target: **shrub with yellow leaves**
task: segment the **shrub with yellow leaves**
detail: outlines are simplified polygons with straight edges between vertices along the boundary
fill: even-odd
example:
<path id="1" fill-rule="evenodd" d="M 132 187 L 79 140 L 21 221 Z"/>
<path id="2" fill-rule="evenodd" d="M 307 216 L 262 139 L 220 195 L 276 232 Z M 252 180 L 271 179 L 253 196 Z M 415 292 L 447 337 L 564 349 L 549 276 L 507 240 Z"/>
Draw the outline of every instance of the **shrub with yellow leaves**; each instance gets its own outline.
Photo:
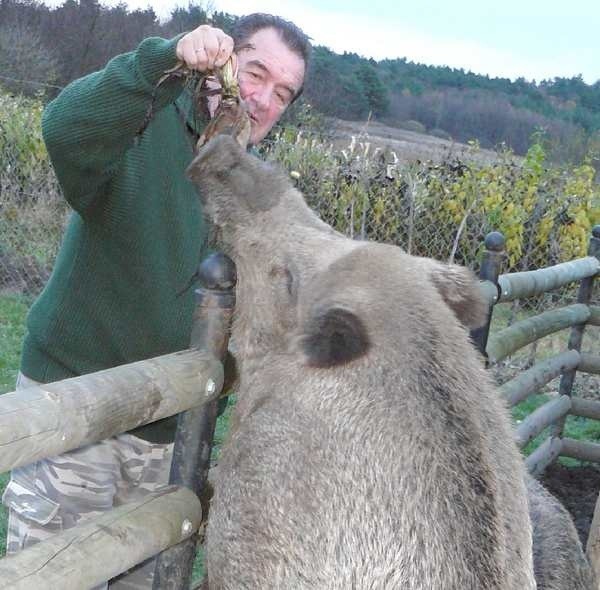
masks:
<path id="1" fill-rule="evenodd" d="M 438 163 L 432 161 L 400 164 L 391 150 L 374 149 L 366 136 L 354 137 L 345 149 L 335 149 L 325 139 L 289 129 L 280 132 L 276 140 L 264 148 L 265 157 L 277 160 L 298 174 L 296 182 L 310 204 L 328 222 L 351 237 L 395 243 L 416 254 L 454 260 L 476 267 L 484 236 L 493 229 L 502 232 L 506 240 L 507 264 L 503 271 L 530 270 L 585 255 L 592 225 L 600 222 L 600 186 L 595 178 L 595 171 L 589 160 L 578 166 L 552 166 L 547 161 L 541 136 L 536 136 L 525 158 L 519 158 L 508 149 L 499 149 L 496 161 L 484 166 L 473 159 L 448 158 Z M 480 149 L 474 142 L 470 150 Z"/>

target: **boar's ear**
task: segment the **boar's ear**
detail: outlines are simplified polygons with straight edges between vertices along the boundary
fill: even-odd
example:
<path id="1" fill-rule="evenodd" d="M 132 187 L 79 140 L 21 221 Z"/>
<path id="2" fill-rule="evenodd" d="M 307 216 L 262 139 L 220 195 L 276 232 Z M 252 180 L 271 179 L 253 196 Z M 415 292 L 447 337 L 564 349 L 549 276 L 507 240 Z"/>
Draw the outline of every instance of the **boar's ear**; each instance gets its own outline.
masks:
<path id="1" fill-rule="evenodd" d="M 478 280 L 470 270 L 462 266 L 451 264 L 444 264 L 433 261 L 430 277 L 434 285 L 446 303 L 456 315 L 463 325 L 469 328 L 476 328 L 484 324 L 487 318 L 488 307 L 478 285 Z"/>
<path id="2" fill-rule="evenodd" d="M 239 164 L 244 153 L 242 149 L 239 145 L 232 137 L 224 135 L 217 135 L 207 142 L 198 152 L 196 156 L 187 168 L 187 175 L 193 182 L 197 182 L 208 170 L 212 174 L 220 174 L 230 171 L 235 165 Z"/>
<path id="3" fill-rule="evenodd" d="M 366 328 L 362 320 L 351 311 L 346 308 L 338 306 L 331 306 L 326 308 L 320 307 L 306 320 L 300 340 L 301 349 L 306 357 L 307 365 L 312 367 L 327 368 L 347 363 L 366 354 L 370 346 L 370 342 Z"/>

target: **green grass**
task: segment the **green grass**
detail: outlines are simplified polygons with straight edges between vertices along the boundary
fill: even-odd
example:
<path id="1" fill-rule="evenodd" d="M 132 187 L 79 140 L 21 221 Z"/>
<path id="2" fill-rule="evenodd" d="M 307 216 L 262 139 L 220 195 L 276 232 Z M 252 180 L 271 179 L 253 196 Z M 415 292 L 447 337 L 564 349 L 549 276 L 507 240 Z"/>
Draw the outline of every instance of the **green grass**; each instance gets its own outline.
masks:
<path id="1" fill-rule="evenodd" d="M 13 391 L 20 361 L 21 345 L 25 330 L 25 319 L 30 302 L 27 298 L 17 295 L 0 295 L 0 394 Z M 5 555 L 5 548 L 7 517 L 7 512 L 3 505 L 0 505 L 0 556 Z M 3 492 L 9 480 L 9 473 L 0 474 L 0 496 Z"/>
<path id="2" fill-rule="evenodd" d="M 23 296 L 13 295 L 0 295 L 0 393 L 5 393 L 14 390 L 14 387 L 19 365 L 22 340 L 25 332 L 25 319 L 29 306 L 30 301 Z"/>
<path id="3" fill-rule="evenodd" d="M 600 422 L 598 421 L 576 416 L 568 416 L 565 425 L 564 432 L 564 436 L 577 440 L 582 440 L 592 442 L 600 442 Z M 550 395 L 542 394 L 531 396 L 519 404 L 512 408 L 512 416 L 516 426 L 532 412 L 551 399 Z M 523 452 L 525 456 L 529 455 L 542 444 L 549 434 L 549 427 L 543 431 L 523 448 Z M 580 466 L 585 463 L 578 460 L 566 457 L 560 457 L 559 461 L 562 465 L 569 466 Z"/>
<path id="4" fill-rule="evenodd" d="M 574 416 L 568 416 L 564 427 L 564 436 L 578 440 L 584 440 L 592 442 L 600 442 L 600 421 Z M 537 341 L 534 357 L 536 362 L 549 358 L 567 349 L 570 329 L 565 329 L 543 338 Z M 521 309 L 514 311 L 509 304 L 499 304 L 494 310 L 490 334 L 506 328 L 510 323 L 514 323 L 532 316 L 534 312 Z M 551 399 L 550 395 L 543 392 L 531 396 L 513 408 L 512 413 L 513 420 L 516 426 L 532 412 Z M 514 353 L 509 360 L 509 364 L 513 366 L 513 375 L 519 371 L 514 367 L 524 367 L 528 364 L 531 345 Z M 598 328 L 589 326 L 585 333 L 583 350 L 597 350 Z M 584 387 L 584 376 L 578 373 L 572 390 L 573 396 L 582 395 L 589 398 L 589 392 L 597 381 L 593 381 L 591 385 Z M 524 456 L 531 454 L 549 435 L 550 426 L 526 445 L 523 449 Z M 559 463 L 568 466 L 580 466 L 583 462 L 565 457 L 559 457 Z M 509 370 L 502 380 L 503 381 L 512 376 Z M 550 383 L 545 389 L 551 391 Z"/>

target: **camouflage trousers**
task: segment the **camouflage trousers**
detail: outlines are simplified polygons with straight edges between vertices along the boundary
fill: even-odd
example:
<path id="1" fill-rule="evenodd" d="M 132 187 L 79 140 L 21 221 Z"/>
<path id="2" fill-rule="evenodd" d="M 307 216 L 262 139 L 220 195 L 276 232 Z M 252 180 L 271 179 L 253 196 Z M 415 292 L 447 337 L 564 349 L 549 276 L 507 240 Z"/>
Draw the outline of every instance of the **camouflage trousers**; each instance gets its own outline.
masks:
<path id="1" fill-rule="evenodd" d="M 10 481 L 2 497 L 2 502 L 9 510 L 7 542 L 7 554 L 11 554 L 120 505 L 137 500 L 167 484 L 174 444 L 154 444 L 129 434 L 123 434 L 115 437 L 19 468 L 12 469 Z M 110 589 L 151 589 L 155 560 L 151 558 L 110 582 Z M 38 383 L 20 374 L 17 381 L 18 390 Z M 94 590 L 105 589 L 109 586 L 105 583 Z"/>

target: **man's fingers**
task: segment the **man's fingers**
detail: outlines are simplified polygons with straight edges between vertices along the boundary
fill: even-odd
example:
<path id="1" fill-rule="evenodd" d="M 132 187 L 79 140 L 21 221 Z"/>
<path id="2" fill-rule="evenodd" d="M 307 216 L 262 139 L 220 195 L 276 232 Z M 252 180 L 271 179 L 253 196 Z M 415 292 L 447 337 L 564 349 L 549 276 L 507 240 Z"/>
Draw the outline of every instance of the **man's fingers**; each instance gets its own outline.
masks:
<path id="1" fill-rule="evenodd" d="M 215 59 L 219 51 L 220 45 L 218 36 L 215 33 L 216 29 L 211 29 L 207 34 L 203 36 L 203 49 L 204 49 L 207 61 L 206 65 L 207 69 L 214 69 L 215 65 Z"/>
<path id="2" fill-rule="evenodd" d="M 190 56 L 190 64 L 192 68 L 203 72 L 209 69 L 211 69 L 209 65 L 209 59 L 207 53 L 205 49 L 201 47 L 199 48 L 193 47 L 192 52 Z"/>
<path id="3" fill-rule="evenodd" d="M 225 34 L 222 30 L 205 25 L 201 25 L 200 27 L 182 37 L 179 41 L 176 48 L 177 57 L 186 64 L 189 68 L 201 71 L 213 70 L 216 67 L 222 67 L 233 51 L 233 41 L 231 37 Z"/>
<path id="4" fill-rule="evenodd" d="M 218 50 L 215 56 L 214 66 L 218 67 L 222 67 L 233 53 L 234 43 L 233 39 L 229 35 L 224 35 L 221 37 Z"/>
<path id="5" fill-rule="evenodd" d="M 176 48 L 176 53 L 179 60 L 184 62 L 186 66 L 192 69 L 201 69 L 202 62 L 206 63 L 206 56 L 202 54 L 200 50 L 197 54 L 193 38 L 188 34 L 180 39 Z"/>

